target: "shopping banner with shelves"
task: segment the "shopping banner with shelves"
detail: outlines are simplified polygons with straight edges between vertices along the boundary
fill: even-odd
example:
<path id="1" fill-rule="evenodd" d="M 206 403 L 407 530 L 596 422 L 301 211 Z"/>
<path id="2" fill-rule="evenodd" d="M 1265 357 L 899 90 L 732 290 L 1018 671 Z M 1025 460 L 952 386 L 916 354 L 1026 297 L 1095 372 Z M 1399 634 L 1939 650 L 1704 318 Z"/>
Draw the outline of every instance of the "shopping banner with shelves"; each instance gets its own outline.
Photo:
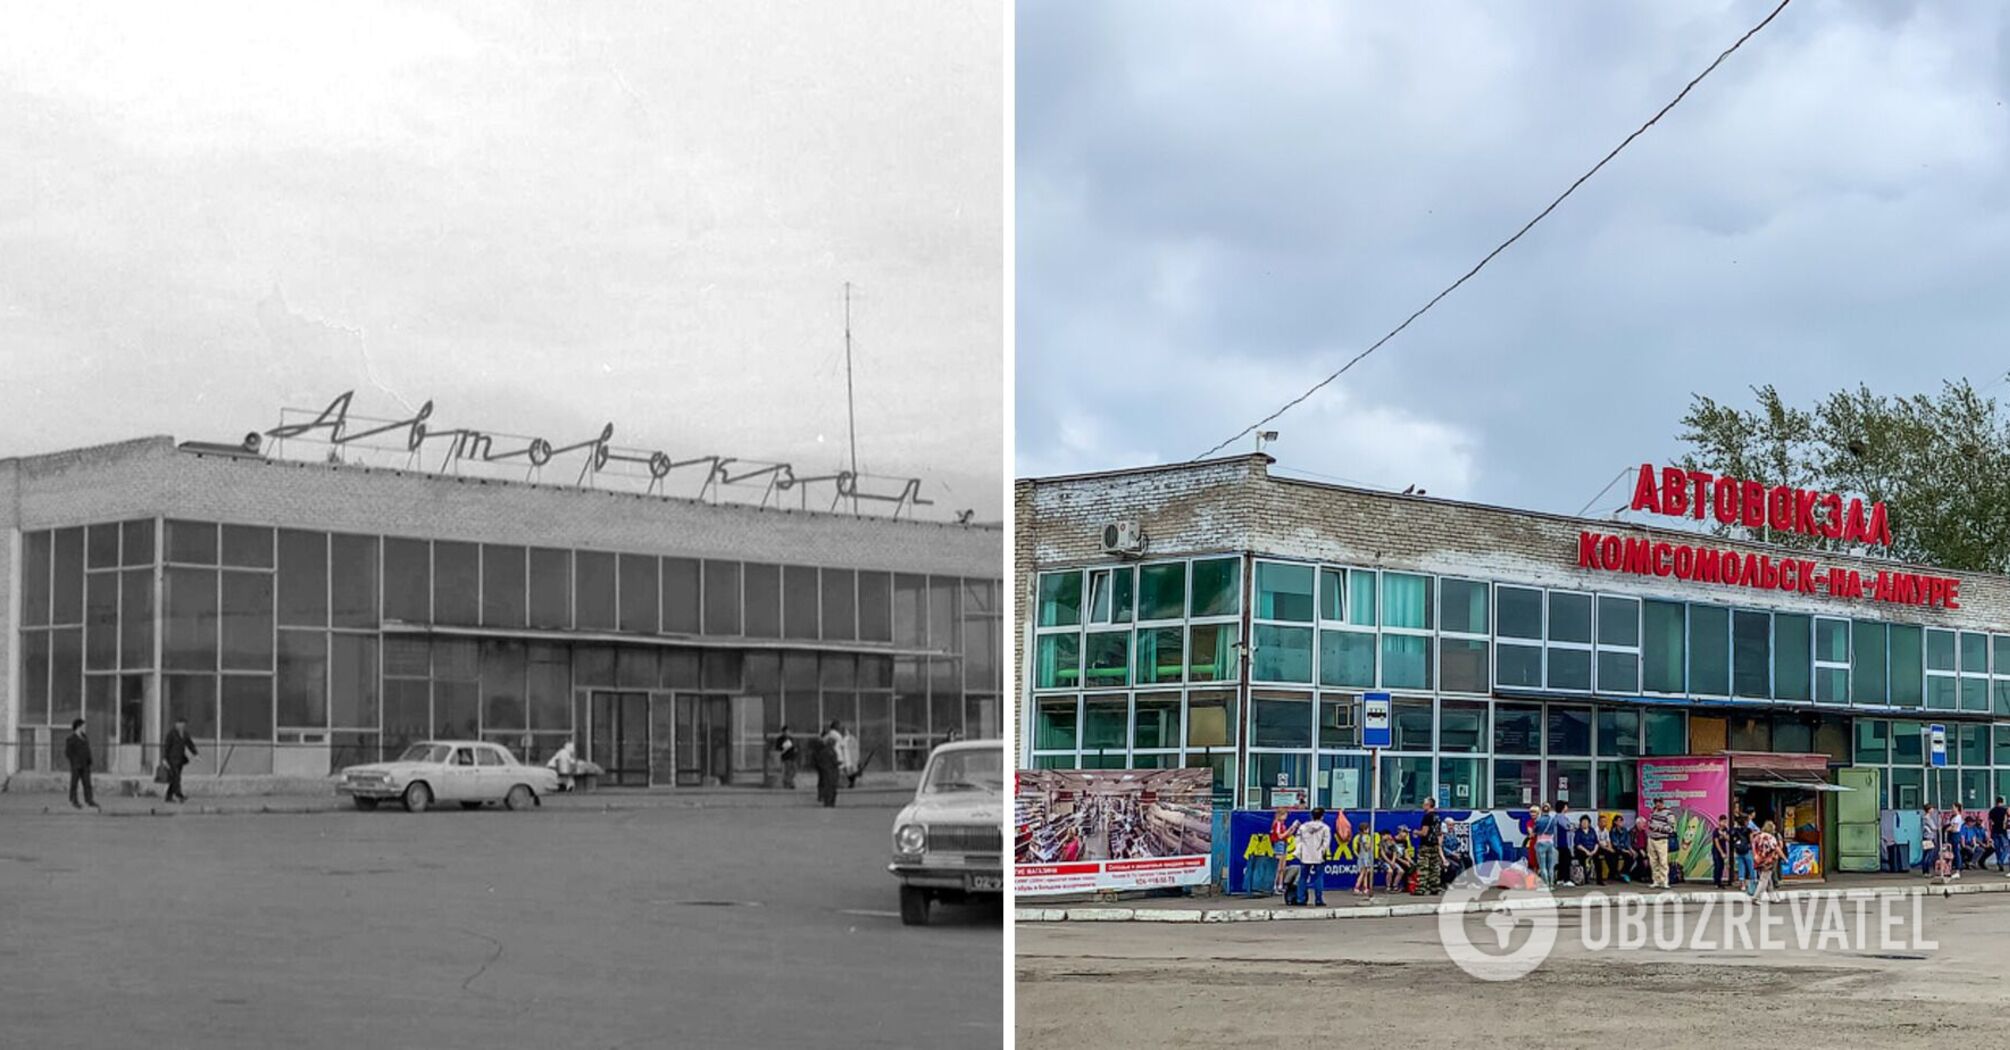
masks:
<path id="1" fill-rule="evenodd" d="M 1203 884 L 1209 882 L 1213 814 L 1211 769 L 1020 771 L 1015 799 L 1015 892 L 1024 895 L 1079 893 L 1099 890 L 1159 888 Z"/>

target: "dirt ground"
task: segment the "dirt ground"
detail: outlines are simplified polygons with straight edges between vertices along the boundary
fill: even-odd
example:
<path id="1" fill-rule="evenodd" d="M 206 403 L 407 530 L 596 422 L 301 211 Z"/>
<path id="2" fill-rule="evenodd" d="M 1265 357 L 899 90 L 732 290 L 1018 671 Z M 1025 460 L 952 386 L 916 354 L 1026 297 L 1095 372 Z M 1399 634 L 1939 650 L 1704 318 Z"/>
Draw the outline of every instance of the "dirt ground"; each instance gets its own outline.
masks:
<path id="1" fill-rule="evenodd" d="M 899 924 L 895 882 L 885 870 L 892 807 L 820 809 L 807 802 L 791 808 L 465 811 L 144 817 L 70 814 L 0 816 L 0 1046 L 43 1048 L 130 1046 L 227 1048 L 418 1047 L 881 1047 L 998 1046 L 1002 1037 L 1000 908 L 939 908 L 939 924 L 915 929 Z"/>
<path id="2" fill-rule="evenodd" d="M 1953 1040 L 1952 1045 L 2003 1045 L 2004 1013 L 2010 1006 L 2010 894 L 1992 894 L 1926 901 L 1926 937 L 1936 948 L 1883 950 L 1872 939 L 1863 951 L 1656 950 L 1588 950 L 1574 916 L 1565 918 L 1553 955 L 1530 976 L 1507 982 L 1477 981 L 1447 961 L 1434 918 L 1188 925 L 1128 923 L 1020 924 L 1017 928 L 1016 990 L 1017 1046 L 1023 1050 L 1086 1046 L 1170 1047 L 1337 1042 L 1358 1046 L 1365 1031 L 1381 1042 L 1401 1043 L 1420 1023 L 1437 1029 L 1433 1043 L 1591 1048 L 1781 1045 L 1891 1050 Z"/>

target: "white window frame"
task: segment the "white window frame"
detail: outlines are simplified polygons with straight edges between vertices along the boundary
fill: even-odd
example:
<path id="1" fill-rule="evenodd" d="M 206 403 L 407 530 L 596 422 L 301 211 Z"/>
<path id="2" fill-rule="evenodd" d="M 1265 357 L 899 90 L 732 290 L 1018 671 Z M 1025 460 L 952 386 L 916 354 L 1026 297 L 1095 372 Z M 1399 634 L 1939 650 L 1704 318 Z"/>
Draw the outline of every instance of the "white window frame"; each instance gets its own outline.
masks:
<path id="1" fill-rule="evenodd" d="M 1765 703 L 1774 702 L 1773 611 L 1746 607 L 1732 607 L 1730 614 L 1730 680 L 1731 698 L 1738 701 Z M 1765 635 L 1767 646 L 1765 663 L 1766 691 L 1764 697 L 1740 696 L 1737 692 L 1737 620 L 1740 614 L 1763 616 L 1765 620 Z"/>
<path id="2" fill-rule="evenodd" d="M 1249 676 L 1251 685 L 1294 689 L 1317 690 L 1319 677 L 1318 656 L 1319 612 L 1317 608 L 1318 598 L 1319 564 L 1315 563 L 1269 558 L 1252 560 L 1249 570 L 1250 634 L 1248 642 Z M 1299 621 L 1260 617 L 1259 578 L 1265 565 L 1276 565 L 1308 569 L 1312 574 L 1312 614 L 1309 620 Z M 1309 680 L 1304 681 L 1282 680 L 1259 677 L 1258 631 L 1263 627 L 1307 630 L 1310 638 L 1308 665 Z"/>
<path id="3" fill-rule="evenodd" d="M 1322 608 L 1315 607 L 1314 668 L 1315 688 L 1321 690 L 1348 691 L 1370 691 L 1379 687 L 1383 662 L 1378 628 L 1372 625 L 1365 626 L 1353 623 L 1351 617 L 1354 607 L 1352 592 L 1355 574 L 1365 573 L 1374 580 L 1372 586 L 1380 588 L 1379 575 L 1373 571 L 1334 565 L 1321 565 L 1315 581 L 1315 603 L 1318 596 L 1318 583 L 1328 572 L 1340 575 L 1342 598 L 1341 619 L 1327 619 Z M 1328 632 L 1369 638 L 1374 670 L 1368 683 L 1324 683 L 1322 635 Z M 1378 591 L 1377 610 L 1380 605 Z"/>
<path id="4" fill-rule="evenodd" d="M 1644 635 L 1644 604 L 1638 596 L 1600 593 L 1593 596 L 1593 630 L 1592 690 L 1593 695 L 1626 697 L 1642 695 L 1642 642 Z M 1630 646 L 1608 644 L 1599 640 L 1604 618 L 1604 604 L 1607 600 L 1628 602 L 1632 604 L 1635 642 Z M 1601 680 L 1600 657 L 1607 652 L 1631 655 L 1633 668 L 1633 689 L 1611 694 Z"/>
<path id="5" fill-rule="evenodd" d="M 1136 567 L 1126 564 L 1088 569 L 1085 577 L 1084 602 L 1086 608 L 1082 623 L 1085 628 L 1130 626 L 1136 619 L 1137 607 L 1137 576 Z M 1114 584 L 1119 575 L 1129 576 L 1131 583 L 1131 608 L 1127 616 L 1120 620 L 1115 618 L 1114 601 Z M 1104 599 L 1110 602 L 1112 607 L 1107 616 L 1099 617 L 1096 608 L 1099 590 Z"/>
<path id="6" fill-rule="evenodd" d="M 1075 625 L 1039 626 L 1041 595 L 1044 578 L 1069 573 L 1076 574 L 1081 585 L 1080 594 L 1084 607 L 1088 603 L 1088 571 L 1080 567 L 1036 572 L 1034 591 L 1031 604 L 1031 618 L 1035 624 L 1034 641 L 1028 660 L 1027 677 L 1035 695 L 1055 695 L 1072 691 L 1079 692 L 1084 684 L 1083 677 L 1086 660 L 1085 630 L 1088 610 L 1084 608 Z M 1074 684 L 1041 686 L 1038 681 L 1040 644 L 1043 638 L 1072 633 L 1078 637 Z"/>
<path id="7" fill-rule="evenodd" d="M 1921 638 L 1924 675 L 1922 700 L 1919 711 L 1960 711 L 1960 666 L 1959 631 L 1949 628 L 1939 628 L 1927 626 L 1924 630 Z M 1931 664 L 1931 640 L 1936 633 L 1950 635 L 1954 666 L 1952 670 L 1935 670 Z M 1934 708 L 1930 702 L 1935 678 L 1951 679 L 1953 684 L 1953 705 L 1948 708 Z"/>
<path id="8" fill-rule="evenodd" d="M 1547 676 L 1546 636 L 1548 625 L 1548 601 L 1545 587 L 1497 582 L 1492 587 L 1491 631 L 1495 650 L 1490 655 L 1494 669 L 1494 684 L 1496 689 L 1541 691 Z M 1504 589 L 1532 592 L 1538 597 L 1538 621 L 1535 638 L 1502 636 L 1499 611 L 1501 593 Z M 1500 649 L 1504 646 L 1535 649 L 1538 657 L 1538 681 L 1535 685 L 1502 683 L 1499 678 L 1501 664 Z"/>
<path id="9" fill-rule="evenodd" d="M 1685 617 L 1685 638 L 1684 673 L 1686 696 L 1729 700 L 1735 691 L 1735 665 L 1733 639 L 1735 607 L 1713 602 L 1688 602 Z M 1725 657 L 1725 692 L 1698 692 L 1693 674 L 1688 670 L 1688 664 L 1693 661 L 1697 632 L 1695 611 L 1699 608 L 1722 610 L 1724 614 L 1723 642 Z M 1643 752 L 1645 740 L 1643 731 Z"/>
<path id="10" fill-rule="evenodd" d="M 1819 706 L 1847 707 L 1851 705 L 1851 693 L 1853 686 L 1850 658 L 1853 654 L 1853 623 L 1849 618 L 1815 615 L 1813 619 L 1813 629 L 1811 635 L 1814 646 L 1814 703 Z M 1843 630 L 1844 646 L 1844 660 L 1840 662 L 1823 659 L 1820 641 L 1821 627 L 1823 623 L 1839 624 Z M 1825 702 L 1820 699 L 1822 672 L 1840 670 L 1843 675 L 1843 687 L 1841 700 L 1833 702 Z"/>
<path id="11" fill-rule="evenodd" d="M 1433 622 L 1438 628 L 1439 641 L 1433 654 L 1435 666 L 1433 684 L 1436 694 L 1458 697 L 1490 695 L 1494 676 L 1492 631 L 1494 608 L 1494 586 L 1491 580 L 1453 576 L 1439 576 L 1435 578 L 1437 591 Z M 1443 664 L 1446 640 L 1465 642 L 1478 641 L 1486 646 L 1484 683 L 1484 692 L 1446 689 Z M 1444 597 L 1445 584 L 1449 583 L 1476 584 L 1485 588 L 1486 630 L 1482 632 L 1456 632 L 1443 629 L 1446 604 Z"/>
<path id="12" fill-rule="evenodd" d="M 1596 613 L 1598 596 L 1595 592 L 1553 588 L 1544 591 L 1544 692 L 1576 696 L 1589 696 L 1594 694 L 1596 685 Z M 1547 634 L 1553 626 L 1552 603 L 1557 596 L 1585 598 L 1589 605 L 1587 621 L 1591 638 L 1584 643 L 1555 641 Z M 1551 664 L 1549 654 L 1551 650 L 1586 653 L 1587 657 L 1588 684 L 1583 690 L 1553 686 L 1548 677 Z"/>
<path id="13" fill-rule="evenodd" d="M 1431 573 L 1384 570 L 1377 573 L 1377 617 L 1381 636 L 1376 645 L 1378 682 L 1383 690 L 1396 690 L 1435 695 L 1438 686 L 1436 662 L 1437 658 L 1436 629 L 1439 619 L 1437 577 Z M 1396 627 L 1388 626 L 1386 586 L 1391 575 L 1422 579 L 1427 603 L 1425 628 Z M 1396 684 L 1389 681 L 1387 652 L 1382 640 L 1390 637 L 1411 637 L 1424 639 L 1426 647 L 1425 662 L 1426 682 L 1421 686 L 1414 684 Z"/>
<path id="14" fill-rule="evenodd" d="M 1185 675 L 1184 685 L 1221 686 L 1239 682 L 1241 661 L 1248 657 L 1248 640 L 1242 636 L 1242 604 L 1239 595 L 1236 614 L 1200 617 L 1193 615 L 1194 581 L 1195 565 L 1200 561 L 1236 560 L 1239 574 L 1247 564 L 1238 555 L 1212 555 L 1186 559 L 1186 594 L 1183 621 L 1139 621 L 1140 626 L 1170 626 L 1178 622 L 1183 628 Z M 1195 678 L 1193 661 L 1195 628 L 1227 627 L 1230 656 L 1226 677 L 1202 680 Z M 1241 584 L 1253 587 L 1253 580 L 1240 580 Z"/>

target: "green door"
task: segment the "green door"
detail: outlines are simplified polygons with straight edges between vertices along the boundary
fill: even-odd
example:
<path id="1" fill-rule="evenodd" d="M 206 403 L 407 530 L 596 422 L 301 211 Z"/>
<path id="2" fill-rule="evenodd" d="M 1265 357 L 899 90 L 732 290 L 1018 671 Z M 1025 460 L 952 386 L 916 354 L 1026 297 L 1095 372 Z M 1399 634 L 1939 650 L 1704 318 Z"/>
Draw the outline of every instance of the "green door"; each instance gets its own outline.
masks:
<path id="1" fill-rule="evenodd" d="M 1839 786 L 1852 789 L 1838 794 L 1836 807 L 1838 834 L 1837 869 L 1841 871 L 1877 871 L 1879 867 L 1881 843 L 1880 826 L 1881 770 L 1874 768 L 1847 768 L 1836 771 Z"/>

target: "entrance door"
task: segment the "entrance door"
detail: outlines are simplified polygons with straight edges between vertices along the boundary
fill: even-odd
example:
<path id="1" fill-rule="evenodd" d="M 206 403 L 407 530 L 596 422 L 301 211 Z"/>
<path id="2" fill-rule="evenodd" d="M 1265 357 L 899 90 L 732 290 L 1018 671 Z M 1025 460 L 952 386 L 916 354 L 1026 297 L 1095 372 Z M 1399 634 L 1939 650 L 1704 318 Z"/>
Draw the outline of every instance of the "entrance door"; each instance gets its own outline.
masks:
<path id="1" fill-rule="evenodd" d="M 675 697 L 676 783 L 680 786 L 727 785 L 738 783 L 758 783 L 762 772 L 762 746 L 759 698 L 679 694 Z"/>
<path id="2" fill-rule="evenodd" d="M 1842 768 L 1837 775 L 1839 785 L 1853 789 L 1836 796 L 1836 823 L 1838 830 L 1837 870 L 1876 872 L 1880 867 L 1882 844 L 1879 801 L 1882 797 L 1879 768 Z"/>
<path id="3" fill-rule="evenodd" d="M 591 696 L 591 749 L 588 758 L 604 767 L 603 783 L 620 786 L 647 786 L 649 782 L 650 724 L 647 693 L 596 691 Z"/>

